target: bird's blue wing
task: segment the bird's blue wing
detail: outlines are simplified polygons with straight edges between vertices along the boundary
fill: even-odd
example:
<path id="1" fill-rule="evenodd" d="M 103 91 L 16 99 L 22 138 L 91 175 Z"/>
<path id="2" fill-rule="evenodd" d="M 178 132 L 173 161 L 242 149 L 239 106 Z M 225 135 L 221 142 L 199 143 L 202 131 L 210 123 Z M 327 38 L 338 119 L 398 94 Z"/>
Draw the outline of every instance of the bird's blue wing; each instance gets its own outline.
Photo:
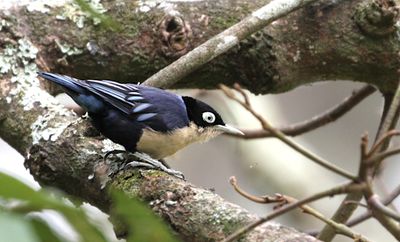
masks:
<path id="1" fill-rule="evenodd" d="M 164 132 L 170 131 L 177 128 L 181 128 L 188 125 L 189 123 L 185 106 L 181 97 L 172 93 L 159 89 L 146 86 L 131 84 L 123 84 L 106 80 L 99 81 L 95 80 L 83 81 L 87 84 L 86 88 L 98 96 L 111 106 L 119 110 L 130 118 L 143 124 L 154 130 Z"/>
<path id="2" fill-rule="evenodd" d="M 159 89 L 145 86 L 138 86 L 140 92 L 147 102 L 153 105 L 154 110 L 156 111 L 157 115 L 156 117 L 160 119 L 166 126 L 170 130 L 181 128 L 189 125 L 189 120 L 185 104 L 181 96 L 176 95 L 176 94 Z"/>

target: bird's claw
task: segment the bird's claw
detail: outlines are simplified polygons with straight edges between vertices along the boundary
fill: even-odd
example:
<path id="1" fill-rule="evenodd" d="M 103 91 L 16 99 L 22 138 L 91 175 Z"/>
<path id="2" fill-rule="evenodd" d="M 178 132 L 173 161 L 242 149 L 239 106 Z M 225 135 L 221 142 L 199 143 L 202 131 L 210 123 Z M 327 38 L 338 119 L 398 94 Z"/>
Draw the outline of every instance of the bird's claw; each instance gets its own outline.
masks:
<path id="1" fill-rule="evenodd" d="M 110 155 L 114 155 L 123 153 L 127 153 L 127 151 L 123 150 L 112 150 L 110 151 L 109 151 L 105 154 L 103 158 L 103 162 L 106 163 L 107 160 Z"/>
<path id="2" fill-rule="evenodd" d="M 157 169 L 165 172 L 178 178 L 185 180 L 185 178 L 182 172 L 174 170 L 170 168 L 165 165 L 160 161 L 159 161 L 155 159 L 144 153 L 136 152 L 132 154 L 144 162 L 136 161 L 131 161 L 127 163 L 126 163 L 117 170 L 122 170 L 126 168 L 127 167 L 144 167 L 152 169 Z M 104 162 L 110 155 L 122 153 L 126 153 L 126 151 L 122 150 L 114 150 L 106 153 L 103 158 Z"/>
<path id="3" fill-rule="evenodd" d="M 160 166 L 159 166 L 145 162 L 134 161 L 130 161 L 132 162 L 127 163 L 125 167 L 129 166 L 132 167 L 144 167 L 152 169 L 158 169 L 167 173 L 183 180 L 185 180 L 184 174 L 182 172 L 178 171 L 168 168 Z"/>
<path id="4" fill-rule="evenodd" d="M 133 154 L 138 158 L 146 162 L 146 167 L 150 167 L 147 165 L 151 165 L 151 168 L 156 169 L 158 169 L 176 177 L 181 179 L 185 180 L 185 178 L 182 172 L 171 169 L 167 167 L 161 162 L 155 159 L 144 153 L 136 152 Z"/>
<path id="5" fill-rule="evenodd" d="M 168 168 L 166 170 L 162 170 L 165 172 L 176 177 L 180 179 L 185 180 L 185 177 L 183 173 L 179 171 Z"/>

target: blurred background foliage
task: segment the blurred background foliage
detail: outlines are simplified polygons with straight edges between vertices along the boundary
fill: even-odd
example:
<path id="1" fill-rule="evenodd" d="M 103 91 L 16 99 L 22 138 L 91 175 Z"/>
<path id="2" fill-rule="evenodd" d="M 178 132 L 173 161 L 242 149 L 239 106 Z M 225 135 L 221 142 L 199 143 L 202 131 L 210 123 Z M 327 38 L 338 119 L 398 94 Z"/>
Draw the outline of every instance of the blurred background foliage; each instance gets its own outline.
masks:
<path id="1" fill-rule="evenodd" d="M 11 176 L 0 172 L 0 241 L 8 242 L 12 241 L 23 242 L 56 242 L 71 241 L 96 242 L 109 241 L 110 235 L 99 226 L 94 223 L 81 207 L 76 207 L 65 198 L 65 194 L 62 194 L 55 190 L 50 190 L 42 189 L 36 190 L 26 184 Z M 172 242 L 177 241 L 173 236 L 167 226 L 145 205 L 138 201 L 126 197 L 123 193 L 114 191 L 113 194 L 113 208 L 117 217 L 126 223 L 128 231 L 127 242 L 133 241 Z M 64 222 L 64 226 L 71 226 L 74 232 L 66 237 L 62 233 L 58 233 L 64 229 L 52 226 L 52 218 L 40 216 L 40 212 L 48 210 L 56 212 Z"/>

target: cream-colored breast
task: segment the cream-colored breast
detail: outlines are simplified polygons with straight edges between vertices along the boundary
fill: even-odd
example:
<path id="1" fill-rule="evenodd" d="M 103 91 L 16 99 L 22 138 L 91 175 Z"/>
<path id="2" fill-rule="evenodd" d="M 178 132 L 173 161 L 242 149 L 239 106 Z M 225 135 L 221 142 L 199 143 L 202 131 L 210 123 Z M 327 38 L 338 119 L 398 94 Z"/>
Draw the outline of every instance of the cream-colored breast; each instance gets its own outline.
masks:
<path id="1" fill-rule="evenodd" d="M 192 122 L 190 126 L 172 131 L 167 133 L 163 133 L 159 132 L 149 129 L 145 129 L 137 145 L 137 149 L 138 151 L 146 153 L 152 157 L 152 158 L 159 159 L 169 156 L 175 153 L 179 150 L 192 143 L 197 142 L 204 142 L 222 133 L 212 128 L 200 128 Z"/>

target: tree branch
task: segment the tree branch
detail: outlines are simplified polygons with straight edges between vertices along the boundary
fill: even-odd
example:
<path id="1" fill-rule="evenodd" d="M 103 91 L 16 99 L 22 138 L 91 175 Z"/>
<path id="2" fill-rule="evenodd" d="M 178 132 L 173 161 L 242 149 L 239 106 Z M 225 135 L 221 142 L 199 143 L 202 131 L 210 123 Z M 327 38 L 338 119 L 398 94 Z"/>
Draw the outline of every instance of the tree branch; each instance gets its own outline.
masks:
<path id="1" fill-rule="evenodd" d="M 271 133 L 278 139 L 301 154 L 317 164 L 337 174 L 347 178 L 351 180 L 356 180 L 357 177 L 339 167 L 309 151 L 304 148 L 299 144 L 293 141 L 288 138 L 281 132 L 273 127 L 259 114 L 253 109 L 250 103 L 249 99 L 247 95 L 241 87 L 237 84 L 234 85 L 235 90 L 239 92 L 243 96 L 244 101 L 240 100 L 229 88 L 221 84 L 220 89 L 224 92 L 226 96 L 237 102 L 244 108 L 252 114 L 260 123 L 263 129 Z"/>
<path id="2" fill-rule="evenodd" d="M 356 225 L 363 221 L 364 221 L 372 217 L 372 213 L 369 211 L 366 212 L 358 216 L 347 222 L 347 226 L 351 227 Z M 393 202 L 393 200 L 397 198 L 400 194 L 400 185 L 399 185 L 385 198 L 384 198 L 382 203 L 387 206 L 388 205 Z"/>
<path id="3" fill-rule="evenodd" d="M 78 6 L 70 2 L 60 6 L 54 6 L 51 1 L 39 11 L 24 6 L 6 10 L 0 9 L 0 18 L 4 20 L 0 38 L 2 47 L 9 43 L 17 43 L 22 37 L 29 40 L 38 50 L 38 64 L 44 69 L 81 78 L 117 80 L 123 82 L 140 82 L 224 30 L 243 19 L 252 12 L 266 4 L 267 0 L 247 0 L 231 1 L 217 0 L 195 1 L 180 1 L 169 4 L 155 5 L 145 2 L 139 3 L 123 0 L 118 2 L 112 1 L 105 1 L 100 4 L 110 18 L 115 20 L 122 31 L 111 32 L 100 25 L 95 25 L 92 19 L 80 10 Z M 385 93 L 392 93 L 396 85 L 397 67 L 399 63 L 397 53 L 400 49 L 395 32 L 386 32 L 377 39 L 369 36 L 357 24 L 366 22 L 362 26 L 376 24 L 356 16 L 358 10 L 368 8 L 372 0 L 362 1 L 322 1 L 316 2 L 275 21 L 267 27 L 241 41 L 238 45 L 175 84 L 173 88 L 187 87 L 214 88 L 220 83 L 231 85 L 236 82 L 254 93 L 274 93 L 286 91 L 307 83 L 330 79 L 352 80 L 372 84 Z M 392 21 L 387 21 L 390 26 L 378 25 L 394 31 Z M 253 33 L 255 29 L 249 31 L 246 26 L 242 31 Z M 393 14 L 391 19 L 396 21 L 397 15 Z M 392 8 L 384 11 L 395 12 Z M 289 1 L 293 3 L 309 1 Z M 266 17 L 267 22 L 274 18 Z M 385 8 L 386 4 L 378 7 Z"/>
<path id="4" fill-rule="evenodd" d="M 234 240 L 238 238 L 242 235 L 252 230 L 258 226 L 272 219 L 296 208 L 300 206 L 320 199 L 324 197 L 331 196 L 339 194 L 348 193 L 357 191 L 361 191 L 366 187 L 362 184 L 346 184 L 344 185 L 338 186 L 315 194 L 306 198 L 299 200 L 293 203 L 288 204 L 277 209 L 268 215 L 257 220 L 239 229 L 224 240 L 223 242 L 229 242 Z"/>
<path id="5" fill-rule="evenodd" d="M 375 209 L 391 218 L 392 218 L 397 221 L 400 222 L 400 215 L 394 211 L 386 207 L 380 200 L 378 195 L 375 194 L 368 198 L 368 204 Z"/>
<path id="6" fill-rule="evenodd" d="M 255 11 L 250 15 L 238 23 L 220 33 L 194 49 L 174 62 L 166 68 L 164 68 L 146 80 L 143 84 L 147 85 L 167 88 L 172 86 L 180 80 L 192 72 L 230 49 L 236 45 L 241 41 L 252 34 L 260 30 L 274 21 L 306 5 L 316 1 L 317 0 L 297 0 L 291 1 L 273 0 L 261 8 Z"/>
<path id="7" fill-rule="evenodd" d="M 367 97 L 375 92 L 376 90 L 372 85 L 367 85 L 353 92 L 350 96 L 346 98 L 340 103 L 328 110 L 308 120 L 299 123 L 284 127 L 278 128 L 277 129 L 284 134 L 288 136 L 296 136 L 313 130 L 335 121 L 341 117 L 353 108 L 363 100 Z M 256 129 L 252 130 L 241 130 L 246 135 L 228 135 L 239 138 L 246 139 L 265 138 L 274 136 L 269 131 L 262 129 Z"/>
<path id="8" fill-rule="evenodd" d="M 298 200 L 292 197 L 285 195 L 277 194 L 274 196 L 268 196 L 268 195 L 260 197 L 255 196 L 250 194 L 239 187 L 235 178 L 233 176 L 230 180 L 232 185 L 237 192 L 244 197 L 254 202 L 267 204 L 268 203 L 278 203 L 274 208 L 281 207 L 286 204 L 291 203 L 298 202 Z M 336 223 L 332 220 L 328 219 L 321 213 L 310 206 L 306 205 L 302 205 L 298 207 L 305 213 L 307 213 L 313 216 L 327 224 L 333 227 L 338 232 L 336 233 L 342 234 L 351 238 L 358 241 L 358 240 L 366 242 L 370 240 L 355 232 L 349 227 L 345 225 Z"/>
<path id="9" fill-rule="evenodd" d="M 25 165 L 37 181 L 42 185 L 56 187 L 71 195 L 91 203 L 106 212 L 110 210 L 110 199 L 106 191 L 110 189 L 117 189 L 122 191 L 130 197 L 136 197 L 147 202 L 176 230 L 183 239 L 190 241 L 198 241 L 221 240 L 238 228 L 258 220 L 257 216 L 252 214 L 240 207 L 224 200 L 219 196 L 207 190 L 196 187 L 182 180 L 169 176 L 162 172 L 141 169 L 129 170 L 115 174 L 118 168 L 118 163 L 124 160 L 117 157 L 109 158 L 105 164 L 101 154 L 116 147 L 110 141 L 100 137 L 87 120 L 78 118 L 71 112 L 58 105 L 54 98 L 40 88 L 40 83 L 36 76 L 37 69 L 33 62 L 34 58 L 33 54 L 17 47 L 12 57 L 16 59 L 14 69 L 19 74 L 15 76 L 1 76 L 0 81 L 0 136 L 26 158 Z M 245 241 L 252 241 L 256 239 L 272 240 L 278 237 L 283 241 L 291 241 L 295 238 L 304 241 L 316 241 L 315 238 L 275 223 L 268 223 L 246 235 Z M 127 231 L 116 231 L 121 235 Z M 102 188 L 105 183 L 107 189 Z M 29 50 L 34 51 L 31 45 Z M 20 66 L 21 62 L 27 65 Z M 108 177 L 111 172 L 114 176 Z M 220 215 L 216 219 L 215 214 Z"/>
<path id="10" fill-rule="evenodd" d="M 343 224 L 338 223 L 330 219 L 326 218 L 323 214 L 318 211 L 307 205 L 304 205 L 300 207 L 304 212 L 305 213 L 309 214 L 320 220 L 334 228 L 338 234 L 341 234 L 346 236 L 354 240 L 355 241 L 365 242 L 369 242 L 370 240 L 361 234 L 357 233 L 354 231 L 349 227 Z M 297 201 L 297 199 L 285 196 L 289 201 L 293 202 Z"/>

